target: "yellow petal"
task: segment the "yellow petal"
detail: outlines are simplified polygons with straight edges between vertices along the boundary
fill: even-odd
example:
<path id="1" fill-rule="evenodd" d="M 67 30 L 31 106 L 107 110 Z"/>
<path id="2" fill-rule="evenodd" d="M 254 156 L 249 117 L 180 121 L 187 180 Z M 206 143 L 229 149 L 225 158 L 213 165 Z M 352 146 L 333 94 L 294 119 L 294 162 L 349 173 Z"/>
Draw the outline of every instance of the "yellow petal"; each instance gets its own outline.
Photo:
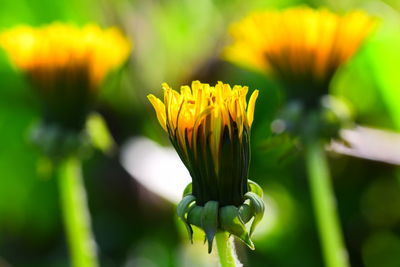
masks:
<path id="1" fill-rule="evenodd" d="M 157 118 L 160 124 L 165 131 L 167 131 L 166 124 L 166 115 L 165 106 L 163 102 L 152 94 L 151 94 L 147 96 L 147 97 L 153 106 L 156 112 Z"/>
<path id="2" fill-rule="evenodd" d="M 254 115 L 255 103 L 258 96 L 259 92 L 258 90 L 254 90 L 254 91 L 251 96 L 248 105 L 247 114 L 248 126 L 251 127 L 253 121 Z"/>

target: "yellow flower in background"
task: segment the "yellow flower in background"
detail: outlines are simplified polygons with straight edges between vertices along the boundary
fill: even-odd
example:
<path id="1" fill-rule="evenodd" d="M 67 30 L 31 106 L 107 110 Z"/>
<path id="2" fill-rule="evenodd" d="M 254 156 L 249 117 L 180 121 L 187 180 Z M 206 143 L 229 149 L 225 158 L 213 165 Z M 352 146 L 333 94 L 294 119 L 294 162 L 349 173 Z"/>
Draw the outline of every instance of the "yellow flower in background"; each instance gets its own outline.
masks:
<path id="1" fill-rule="evenodd" d="M 38 95 L 43 105 L 42 121 L 31 130 L 31 142 L 36 145 L 50 162 L 58 177 L 61 207 L 63 212 L 66 236 L 68 240 L 72 266 L 83 266 L 92 267 L 99 266 L 95 241 L 92 235 L 89 211 L 86 202 L 86 194 L 82 177 L 80 159 L 87 154 L 89 146 L 95 145 L 93 134 L 104 140 L 109 137 L 106 129 L 98 127 L 93 132 L 88 132 L 94 127 L 85 127 L 85 123 L 92 106 L 94 98 L 105 76 L 112 70 L 118 67 L 127 59 L 131 49 L 131 44 L 116 28 L 102 29 L 95 25 L 87 25 L 81 28 L 66 24 L 54 23 L 50 25 L 36 28 L 28 26 L 19 26 L 4 32 L 0 34 L 0 47 L 4 48 L 14 65 L 26 76 Z M 102 120 L 97 115 L 97 122 Z"/>
<path id="2" fill-rule="evenodd" d="M 90 85 L 90 89 L 96 89 L 109 71 L 121 65 L 127 58 L 131 49 L 131 43 L 115 28 L 101 29 L 99 26 L 92 24 L 87 25 L 82 28 L 66 24 L 58 23 L 54 23 L 46 26 L 36 28 L 28 26 L 19 26 L 4 32 L 0 36 L 0 43 L 7 53 L 16 67 L 28 74 L 39 87 L 48 88 L 58 83 L 60 79 L 67 82 L 82 79 L 85 74 Z"/>
<path id="3" fill-rule="evenodd" d="M 242 180 L 247 180 L 247 175 L 249 159 L 249 138 L 250 130 L 253 119 L 255 102 L 259 91 L 254 91 L 250 98 L 248 105 L 246 98 L 248 91 L 248 87 L 236 86 L 232 88 L 227 84 L 220 82 L 213 86 L 195 80 L 191 86 L 182 86 L 180 93 L 170 88 L 167 84 L 163 83 L 164 95 L 164 102 L 152 95 L 147 96 L 157 113 L 158 119 L 163 129 L 167 131 L 173 144 L 185 165 L 189 170 L 194 181 L 193 188 L 195 194 L 199 193 L 198 202 L 203 203 L 211 199 L 229 203 L 235 202 L 241 204 L 241 198 L 245 192 L 239 187 L 230 190 L 236 190 L 238 197 L 234 199 L 235 193 L 226 194 L 226 200 L 222 189 L 218 190 L 217 180 L 224 180 L 223 176 L 232 181 L 236 179 L 236 185 L 244 184 Z M 209 180 L 210 187 L 202 187 L 197 184 L 207 184 Z M 232 165 L 230 169 L 226 169 L 226 164 Z"/>
<path id="4" fill-rule="evenodd" d="M 247 102 L 248 87 L 235 85 L 232 89 L 229 84 L 219 82 L 214 86 L 194 81 L 191 86 L 182 86 L 179 93 L 163 83 L 164 100 L 162 101 L 153 95 L 147 96 L 155 109 L 159 121 L 164 130 L 168 132 L 170 139 L 181 159 L 189 171 L 193 182 L 185 189 L 184 196 L 177 209 L 178 215 L 186 226 L 191 239 L 193 232 L 191 225 L 195 225 L 204 230 L 209 246 L 207 251 L 211 252 L 213 239 L 217 231 L 225 231 L 238 237 L 250 247 L 254 249 L 250 236 L 263 215 L 264 211 L 264 205 L 262 199 L 262 189 L 248 178 L 250 158 L 250 131 L 253 120 L 255 104 L 258 94 L 258 90 L 254 90 Z M 243 225 L 254 217 L 249 234 Z"/>
<path id="5" fill-rule="evenodd" d="M 98 25 L 91 24 L 81 27 L 56 22 L 43 27 L 19 26 L 0 33 L 0 46 L 4 48 L 10 59 L 15 66 L 26 75 L 29 81 L 39 95 L 44 107 L 44 123 L 49 125 L 54 123 L 66 128 L 80 130 L 83 126 L 94 99 L 101 84 L 107 74 L 122 65 L 127 59 L 130 53 L 132 45 L 117 28 L 101 29 Z"/>
<path id="6" fill-rule="evenodd" d="M 341 16 L 324 9 L 313 9 L 305 7 L 298 7 L 280 11 L 272 11 L 256 12 L 244 18 L 231 26 L 230 32 L 234 42 L 224 50 L 224 56 L 227 60 L 266 72 L 271 72 L 287 83 L 311 83 L 315 86 L 326 87 L 338 67 L 349 59 L 357 50 L 372 30 L 375 22 L 372 18 L 362 11 L 354 11 Z"/>

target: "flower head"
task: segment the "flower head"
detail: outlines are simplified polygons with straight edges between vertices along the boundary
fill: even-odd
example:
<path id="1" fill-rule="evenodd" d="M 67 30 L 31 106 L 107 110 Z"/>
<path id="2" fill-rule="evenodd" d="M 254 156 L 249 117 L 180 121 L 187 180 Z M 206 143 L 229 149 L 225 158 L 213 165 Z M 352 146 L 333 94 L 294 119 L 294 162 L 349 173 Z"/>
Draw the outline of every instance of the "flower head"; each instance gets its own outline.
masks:
<path id="1" fill-rule="evenodd" d="M 238 190 L 243 192 L 238 196 L 242 197 L 244 193 L 242 188 L 247 177 L 249 158 L 249 137 L 254 111 L 255 102 L 258 94 L 257 90 L 253 92 L 247 108 L 246 96 L 249 87 L 235 86 L 231 89 L 230 85 L 219 82 L 215 87 L 195 81 L 191 87 L 182 85 L 180 93 L 170 88 L 167 84 L 163 84 L 164 94 L 164 103 L 153 95 L 148 96 L 157 113 L 158 120 L 163 128 L 169 133 L 171 141 L 175 147 L 184 163 L 189 170 L 194 181 L 193 188 L 198 204 L 203 204 L 209 200 L 218 200 L 226 203 L 222 204 L 241 204 L 242 199 L 233 199 L 235 195 L 229 190 Z M 228 189 L 223 185 L 228 182 L 236 183 L 239 187 Z M 206 183 L 211 186 L 204 188 L 199 185 Z"/>
<path id="2" fill-rule="evenodd" d="M 50 87 L 49 83 L 54 83 L 57 78 L 74 78 L 73 75 L 78 75 L 79 71 L 87 72 L 88 78 L 92 90 L 96 89 L 107 73 L 112 69 L 122 64 L 126 59 L 131 49 L 131 45 L 116 28 L 111 28 L 104 30 L 92 23 L 81 28 L 70 25 L 58 23 L 53 24 L 39 28 L 35 28 L 28 26 L 19 26 L 3 33 L 0 40 L 2 45 L 7 52 L 14 63 L 19 69 L 32 75 L 34 79 L 44 87 Z M 63 74 L 68 77 L 59 77 Z"/>
<path id="3" fill-rule="evenodd" d="M 191 233 L 190 224 L 196 224 L 205 230 L 210 247 L 217 227 L 229 231 L 234 235 L 238 236 L 250 246 L 253 246 L 243 225 L 248 219 L 239 219 L 239 207 L 243 205 L 249 191 L 248 172 L 250 157 L 250 131 L 253 120 L 255 103 L 258 93 L 257 89 L 252 93 L 248 104 L 246 99 L 248 87 L 236 86 L 232 88 L 227 84 L 220 82 L 213 86 L 195 81 L 190 86 L 182 86 L 180 93 L 170 88 L 167 84 L 163 84 L 164 94 L 164 102 L 152 95 L 147 96 L 157 113 L 158 119 L 163 129 L 169 133 L 170 139 L 191 175 L 192 183 L 186 195 L 178 208 L 178 213 L 187 224 L 190 235 Z M 250 217 L 257 215 L 256 224 L 262 215 L 263 211 L 262 201 L 260 199 L 262 210 L 252 211 Z M 196 205 L 190 206 L 194 201 Z"/>
<path id="4" fill-rule="evenodd" d="M 226 48 L 224 56 L 228 60 L 266 72 L 271 72 L 286 84 L 294 85 L 298 88 L 303 87 L 309 90 L 314 89 L 326 91 L 329 83 L 337 68 L 345 62 L 354 54 L 371 31 L 376 21 L 361 11 L 354 11 L 341 16 L 324 9 L 315 10 L 307 7 L 298 7 L 280 11 L 269 11 L 253 13 L 231 26 L 231 33 L 234 43 Z"/>
<path id="5" fill-rule="evenodd" d="M 59 119 L 64 120 L 68 117 L 75 121 L 74 113 L 84 114 L 90 101 L 100 86 L 101 82 L 109 71 L 119 66 L 127 59 L 132 45 L 116 28 L 102 29 L 96 25 L 87 25 L 81 28 L 66 24 L 54 23 L 47 26 L 36 28 L 28 26 L 19 26 L 4 32 L 0 34 L 0 44 L 5 50 L 16 67 L 26 74 L 45 104 L 45 109 L 55 117 L 64 117 Z"/>

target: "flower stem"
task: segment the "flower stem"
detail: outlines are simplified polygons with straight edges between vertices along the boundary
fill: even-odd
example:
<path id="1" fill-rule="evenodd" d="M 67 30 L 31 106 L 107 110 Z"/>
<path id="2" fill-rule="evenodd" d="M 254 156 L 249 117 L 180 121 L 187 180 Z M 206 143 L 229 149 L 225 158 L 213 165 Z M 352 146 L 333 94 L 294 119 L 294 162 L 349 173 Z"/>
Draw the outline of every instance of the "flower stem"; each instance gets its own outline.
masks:
<path id="1" fill-rule="evenodd" d="M 237 267 L 242 266 L 238 259 L 237 258 L 233 242 L 228 233 L 224 231 L 218 231 L 215 236 L 217 248 L 218 255 L 220 260 L 220 263 L 221 267 Z"/>
<path id="2" fill-rule="evenodd" d="M 347 267 L 349 266 L 346 249 L 343 242 L 336 206 L 334 194 L 330 178 L 329 168 L 322 144 L 316 141 L 310 141 L 306 146 L 306 162 L 310 184 L 313 204 L 316 215 L 316 218 L 326 267 Z"/>
<path id="3" fill-rule="evenodd" d="M 72 266 L 77 267 L 91 267 L 98 266 L 96 251 L 96 245 L 92 235 L 89 212 L 87 207 L 86 194 L 83 184 L 80 161 L 75 157 L 70 157 L 63 160 L 58 167 L 59 186 L 64 223 L 69 245 L 70 252 L 72 260 Z"/>

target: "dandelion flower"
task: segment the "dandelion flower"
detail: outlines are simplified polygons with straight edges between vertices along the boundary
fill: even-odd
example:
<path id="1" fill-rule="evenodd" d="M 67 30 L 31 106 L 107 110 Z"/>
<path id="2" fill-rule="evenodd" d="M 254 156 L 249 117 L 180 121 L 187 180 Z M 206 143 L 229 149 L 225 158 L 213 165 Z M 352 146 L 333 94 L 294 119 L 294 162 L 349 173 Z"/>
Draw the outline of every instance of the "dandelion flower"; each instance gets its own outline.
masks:
<path id="1" fill-rule="evenodd" d="M 49 25 L 36 28 L 28 26 L 18 26 L 0 34 L 0 44 L 5 50 L 16 67 L 25 74 L 40 96 L 45 105 L 45 110 L 51 114 L 46 114 L 47 117 L 56 117 L 56 120 L 63 120 L 66 124 L 75 122 L 79 114 L 85 117 L 88 107 L 99 88 L 104 78 L 109 72 L 122 64 L 127 58 L 131 49 L 131 43 L 115 28 L 102 29 L 96 25 L 90 24 L 81 28 L 66 24 L 54 23 Z"/>
<path id="2" fill-rule="evenodd" d="M 188 231 L 191 236 L 191 224 L 197 225 L 203 229 L 209 242 L 210 250 L 215 231 L 221 228 L 239 237 L 251 247 L 253 247 L 246 230 L 243 225 L 249 218 L 245 219 L 239 216 L 239 209 L 244 203 L 246 198 L 250 198 L 252 204 L 255 200 L 260 210 L 254 211 L 250 217 L 256 216 L 256 224 L 262 215 L 263 209 L 262 201 L 250 191 L 255 187 L 252 182 L 249 186 L 248 175 L 250 156 L 250 131 L 253 120 L 255 103 L 259 92 L 255 90 L 251 95 L 248 104 L 246 98 L 249 88 L 245 86 L 232 86 L 220 82 L 213 86 L 195 80 L 191 86 L 182 86 L 180 93 L 170 88 L 167 84 L 163 84 L 164 94 L 164 100 L 162 101 L 153 95 L 148 96 L 156 112 L 158 120 L 163 128 L 169 135 L 170 139 L 181 159 L 191 174 L 192 183 L 187 193 L 178 208 L 178 215 L 187 223 Z M 234 225 L 239 225 L 235 229 Z"/>
<path id="3" fill-rule="evenodd" d="M 324 9 L 313 9 L 305 7 L 297 7 L 281 11 L 272 11 L 256 12 L 231 25 L 230 32 L 234 42 L 224 50 L 224 57 L 229 61 L 250 67 L 276 76 L 293 90 L 300 89 L 298 94 L 304 94 L 304 89 L 321 91 L 326 92 L 332 77 L 338 68 L 350 58 L 357 51 L 364 40 L 372 31 L 375 21 L 363 11 L 353 11 L 341 16 Z"/>

